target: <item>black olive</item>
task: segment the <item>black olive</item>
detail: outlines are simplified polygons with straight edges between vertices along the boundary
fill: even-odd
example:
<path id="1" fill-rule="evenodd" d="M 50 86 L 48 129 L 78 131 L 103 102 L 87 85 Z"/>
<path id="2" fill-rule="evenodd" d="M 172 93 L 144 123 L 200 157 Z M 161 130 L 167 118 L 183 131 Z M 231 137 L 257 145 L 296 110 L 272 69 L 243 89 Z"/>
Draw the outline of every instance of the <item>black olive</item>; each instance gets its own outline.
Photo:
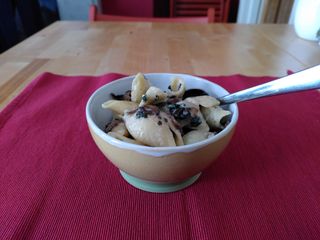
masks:
<path id="1" fill-rule="evenodd" d="M 190 125 L 191 127 L 195 127 L 199 126 L 202 122 L 200 118 L 197 116 L 193 117 L 191 119 Z"/>
<path id="2" fill-rule="evenodd" d="M 117 95 L 113 93 L 111 93 L 112 98 L 116 100 L 123 100 L 130 101 L 131 99 L 131 90 L 128 90 L 124 93 L 126 94 L 121 95 L 123 94 Z"/>
<path id="3" fill-rule="evenodd" d="M 190 97 L 194 97 L 198 96 L 209 95 L 208 93 L 201 89 L 188 89 L 190 90 L 186 90 L 183 96 L 183 99 Z"/>

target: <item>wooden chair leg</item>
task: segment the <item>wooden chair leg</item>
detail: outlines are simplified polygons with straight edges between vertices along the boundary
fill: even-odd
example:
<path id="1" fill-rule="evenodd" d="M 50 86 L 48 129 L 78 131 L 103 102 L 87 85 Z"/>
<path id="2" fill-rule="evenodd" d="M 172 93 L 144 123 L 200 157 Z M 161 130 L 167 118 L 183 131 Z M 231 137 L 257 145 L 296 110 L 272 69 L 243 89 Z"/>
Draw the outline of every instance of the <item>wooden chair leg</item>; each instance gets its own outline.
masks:
<path id="1" fill-rule="evenodd" d="M 226 0 L 224 6 L 224 12 L 223 19 L 222 19 L 224 23 L 228 22 L 229 13 L 230 9 L 230 0 Z"/>
<path id="2" fill-rule="evenodd" d="M 97 19 L 96 20 L 97 16 L 96 18 L 97 14 L 97 7 L 93 4 L 91 4 L 89 10 L 89 21 L 96 21 Z"/>
<path id="3" fill-rule="evenodd" d="M 215 9 L 213 8 L 209 8 L 208 11 L 207 16 L 208 14 L 208 23 L 214 23 L 215 21 Z"/>

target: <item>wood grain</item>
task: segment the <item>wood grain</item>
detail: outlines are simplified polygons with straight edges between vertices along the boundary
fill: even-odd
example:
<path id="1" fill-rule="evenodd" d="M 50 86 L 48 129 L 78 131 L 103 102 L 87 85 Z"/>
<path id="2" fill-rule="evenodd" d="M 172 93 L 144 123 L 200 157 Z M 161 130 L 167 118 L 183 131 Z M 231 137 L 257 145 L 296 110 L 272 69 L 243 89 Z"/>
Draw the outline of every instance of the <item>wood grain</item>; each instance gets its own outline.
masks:
<path id="1" fill-rule="evenodd" d="M 33 79 L 39 74 L 46 71 L 67 75 L 98 75 L 110 72 L 115 72 L 127 74 L 134 74 L 138 72 L 176 72 L 210 76 L 217 75 L 228 75 L 237 73 L 256 76 L 263 75 L 269 75 L 280 76 L 285 75 L 288 69 L 297 71 L 320 63 L 320 48 L 316 43 L 303 40 L 297 37 L 292 26 L 283 24 L 242 25 L 234 24 L 147 23 L 105 22 L 75 22 L 61 21 L 53 24 L 0 55 L 0 110 Z"/>

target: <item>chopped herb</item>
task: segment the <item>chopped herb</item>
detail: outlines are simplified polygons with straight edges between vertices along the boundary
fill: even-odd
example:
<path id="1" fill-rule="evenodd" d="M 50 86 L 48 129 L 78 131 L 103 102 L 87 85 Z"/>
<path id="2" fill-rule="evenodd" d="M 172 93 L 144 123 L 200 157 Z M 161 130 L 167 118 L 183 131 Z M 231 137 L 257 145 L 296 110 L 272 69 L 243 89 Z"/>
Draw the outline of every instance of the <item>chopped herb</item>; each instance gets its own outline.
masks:
<path id="1" fill-rule="evenodd" d="M 174 109 L 178 106 L 175 106 L 178 104 L 169 104 L 168 106 L 169 110 Z"/>
<path id="2" fill-rule="evenodd" d="M 137 110 L 136 114 L 136 118 L 139 118 L 137 119 L 142 118 L 147 118 L 148 116 L 148 115 L 144 108 L 143 107 L 139 107 Z"/>
<path id="3" fill-rule="evenodd" d="M 200 118 L 197 116 L 193 117 L 191 119 L 190 125 L 191 127 L 195 127 L 199 126 L 202 122 Z"/>
<path id="4" fill-rule="evenodd" d="M 145 103 L 147 101 L 147 97 L 148 96 L 144 95 L 143 94 L 142 99 Z"/>
<path id="5" fill-rule="evenodd" d="M 184 116 L 189 116 L 190 114 L 190 112 L 186 109 L 184 109 L 181 114 Z"/>
<path id="6" fill-rule="evenodd" d="M 136 110 L 133 110 L 135 111 L 131 113 L 135 113 L 137 119 L 142 118 L 148 118 L 149 115 L 157 115 L 157 117 L 160 113 L 159 109 L 158 108 L 158 107 L 151 105 L 146 105 L 148 106 L 140 107 Z"/>
<path id="7" fill-rule="evenodd" d="M 177 119 L 182 120 L 189 118 L 191 115 L 189 109 L 182 105 L 178 104 L 169 104 L 168 107 L 170 114 Z"/>

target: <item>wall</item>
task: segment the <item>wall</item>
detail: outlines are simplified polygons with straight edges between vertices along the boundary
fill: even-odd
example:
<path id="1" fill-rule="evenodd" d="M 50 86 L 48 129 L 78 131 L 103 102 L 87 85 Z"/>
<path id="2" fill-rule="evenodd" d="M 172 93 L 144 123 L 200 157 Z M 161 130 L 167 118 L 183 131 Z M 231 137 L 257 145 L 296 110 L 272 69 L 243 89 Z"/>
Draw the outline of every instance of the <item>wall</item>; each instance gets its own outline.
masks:
<path id="1" fill-rule="evenodd" d="M 297 5 L 299 0 L 295 0 L 293 5 L 292 9 L 288 23 L 291 24 L 295 23 L 294 22 L 296 7 Z"/>
<path id="2" fill-rule="evenodd" d="M 89 8 L 90 4 L 95 3 L 98 7 L 102 7 L 101 6 L 100 0 L 57 0 L 59 11 L 60 16 L 61 20 L 88 20 L 88 16 Z"/>
<path id="3" fill-rule="evenodd" d="M 237 23 L 248 24 L 255 24 L 271 22 L 274 23 L 288 23 L 286 22 L 292 23 L 294 15 L 295 8 L 297 0 L 294 1 L 293 8 L 292 5 L 293 0 L 288 1 L 288 0 L 277 1 L 263 0 L 240 0 L 239 10 L 237 19 Z M 272 10 L 270 13 L 268 12 L 272 6 L 272 4 L 275 5 L 275 10 L 273 14 Z M 271 17 L 272 21 L 268 20 Z M 290 19 L 287 21 L 289 17 L 290 14 Z M 267 14 L 271 14 L 270 16 Z"/>
<path id="4" fill-rule="evenodd" d="M 238 13 L 237 19 L 237 23 L 246 24 L 254 24 L 258 23 L 259 19 L 262 2 L 262 0 L 240 0 L 239 8 Z"/>

